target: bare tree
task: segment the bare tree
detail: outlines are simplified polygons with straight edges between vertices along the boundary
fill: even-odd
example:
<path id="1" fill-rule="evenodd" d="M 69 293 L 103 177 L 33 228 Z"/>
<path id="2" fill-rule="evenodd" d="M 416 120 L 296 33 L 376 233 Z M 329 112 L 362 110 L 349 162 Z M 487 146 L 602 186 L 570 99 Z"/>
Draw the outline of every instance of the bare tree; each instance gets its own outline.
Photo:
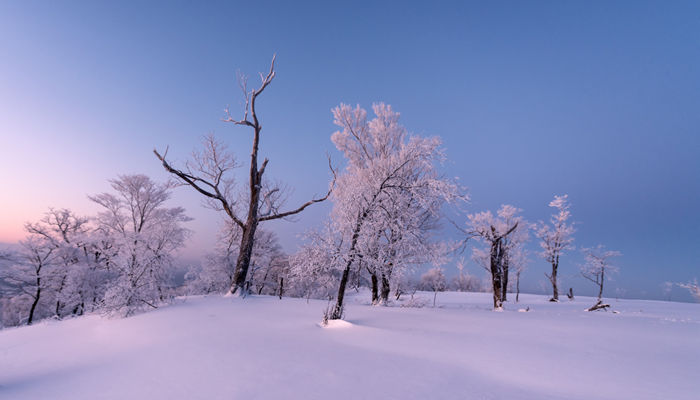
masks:
<path id="1" fill-rule="evenodd" d="M 618 268 L 610 264 L 610 259 L 621 255 L 619 251 L 606 250 L 603 245 L 599 245 L 593 248 L 585 248 L 581 250 L 584 253 L 585 263 L 581 268 L 581 273 L 583 277 L 598 285 L 598 292 L 596 304 L 586 310 L 591 311 L 608 308 L 610 304 L 602 304 L 602 297 L 604 285 L 606 277 L 606 273 L 615 272 Z"/>
<path id="2" fill-rule="evenodd" d="M 155 156 L 162 162 L 165 169 L 201 194 L 217 203 L 226 214 L 242 230 L 235 270 L 229 293 L 246 295 L 245 285 L 252 255 L 256 230 L 260 222 L 285 218 L 299 213 L 312 204 L 324 201 L 329 197 L 333 187 L 333 183 L 325 196 L 313 199 L 294 209 L 281 211 L 281 204 L 283 199 L 281 187 L 264 185 L 263 176 L 269 160 L 265 158 L 260 165 L 258 158 L 260 137 L 262 128 L 256 108 L 256 101 L 275 77 L 274 63 L 276 58 L 273 57 L 269 71 L 266 75 L 260 73 L 261 83 L 257 89 L 248 90 L 246 77 L 239 76 L 239 82 L 245 98 L 244 116 L 240 119 L 234 118 L 227 108 L 227 115 L 224 121 L 252 129 L 253 137 L 246 194 L 247 206 L 243 213 L 237 210 L 227 190 L 231 185 L 231 181 L 226 180 L 225 173 L 236 166 L 231 155 L 216 153 L 217 146 L 206 147 L 199 160 L 195 159 L 198 168 L 182 170 L 176 169 L 166 160 L 167 152 L 162 155 L 154 149 Z"/>

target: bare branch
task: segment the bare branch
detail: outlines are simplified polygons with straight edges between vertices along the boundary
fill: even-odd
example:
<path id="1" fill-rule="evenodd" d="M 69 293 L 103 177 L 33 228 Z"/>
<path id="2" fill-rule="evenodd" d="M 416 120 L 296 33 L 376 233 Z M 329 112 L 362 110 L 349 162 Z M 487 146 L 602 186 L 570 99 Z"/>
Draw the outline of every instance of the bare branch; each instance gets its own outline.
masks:
<path id="1" fill-rule="evenodd" d="M 337 175 L 336 171 L 332 165 L 330 156 L 328 156 L 328 162 L 329 168 L 333 176 L 333 180 L 327 193 L 323 198 L 313 199 L 303 204 L 296 209 L 289 211 L 261 217 L 259 220 L 261 221 L 265 221 L 283 218 L 300 213 L 302 211 L 309 206 L 313 204 L 322 202 L 328 199 L 332 192 L 335 187 Z"/>

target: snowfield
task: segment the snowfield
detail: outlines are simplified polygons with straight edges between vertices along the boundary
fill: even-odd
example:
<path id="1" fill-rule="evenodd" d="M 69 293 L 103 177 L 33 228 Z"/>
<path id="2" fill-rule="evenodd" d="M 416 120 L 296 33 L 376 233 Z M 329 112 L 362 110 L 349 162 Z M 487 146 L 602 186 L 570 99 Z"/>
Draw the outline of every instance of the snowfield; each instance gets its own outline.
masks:
<path id="1" fill-rule="evenodd" d="M 252 296 L 247 298 L 202 297 L 179 299 L 174 305 L 125 319 L 112 319 L 95 315 L 58 322 L 50 320 L 33 326 L 0 330 L 0 399 L 369 399 L 696 399 L 700 398 L 700 305 L 638 300 L 609 300 L 616 313 L 603 311 L 592 313 L 582 311 L 595 302 L 589 297 L 553 304 L 540 295 L 521 295 L 521 303 L 507 302 L 503 312 L 490 311 L 490 293 L 438 293 L 438 308 L 371 307 L 364 293 L 349 297 L 346 320 L 323 329 L 318 325 L 327 302 Z M 420 294 L 431 302 L 433 294 Z"/>

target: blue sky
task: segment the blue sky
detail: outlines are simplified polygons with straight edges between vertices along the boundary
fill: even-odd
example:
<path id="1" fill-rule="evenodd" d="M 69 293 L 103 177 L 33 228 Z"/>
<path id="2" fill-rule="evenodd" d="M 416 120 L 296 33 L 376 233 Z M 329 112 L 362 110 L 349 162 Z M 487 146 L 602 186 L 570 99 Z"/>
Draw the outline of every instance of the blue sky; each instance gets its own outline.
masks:
<path id="1" fill-rule="evenodd" d="M 334 130 L 330 109 L 341 102 L 369 106 L 383 100 L 402 113 L 402 122 L 415 134 L 442 136 L 449 158 L 445 171 L 469 187 L 472 198 L 468 211 L 494 210 L 506 202 L 521 207 L 529 220 L 546 219 L 550 211 L 546 204 L 556 194 L 569 193 L 574 221 L 578 221 L 577 246 L 604 244 L 623 253 L 609 296 L 617 286 L 626 296 L 662 298 L 661 283 L 700 277 L 700 63 L 700 2 L 441 2 L 437 4 L 398 2 L 295 3 L 291 2 L 0 2 L 0 171 L 4 183 L 0 205 L 0 242 L 20 239 L 23 221 L 38 219 L 49 206 L 71 208 L 84 214 L 96 211 L 85 195 L 108 190 L 107 179 L 123 173 L 145 173 L 160 181 L 168 178 L 150 151 L 169 145 L 171 157 L 183 161 L 204 134 L 216 133 L 244 160 L 249 151 L 249 131 L 219 122 L 227 105 L 239 110 L 242 101 L 235 79 L 237 70 L 251 75 L 252 84 L 276 52 L 278 76 L 259 103 L 264 126 L 262 153 L 271 160 L 267 172 L 294 188 L 290 206 L 324 191 L 327 185 L 326 150 L 340 163 L 329 139 Z M 195 219 L 190 225 L 197 233 L 186 253 L 193 257 L 211 248 L 218 216 L 202 208 L 199 197 L 183 188 L 175 193 L 173 204 L 182 204 Z M 294 223 L 273 224 L 287 251 L 295 251 L 298 234 L 320 222 L 329 209 L 327 204 L 308 211 Z M 577 275 L 578 253 L 561 262 L 564 285 L 593 292 Z M 534 257 L 525 285 L 535 290 L 544 279 L 545 262 Z M 472 264 L 472 273 L 483 274 Z"/>

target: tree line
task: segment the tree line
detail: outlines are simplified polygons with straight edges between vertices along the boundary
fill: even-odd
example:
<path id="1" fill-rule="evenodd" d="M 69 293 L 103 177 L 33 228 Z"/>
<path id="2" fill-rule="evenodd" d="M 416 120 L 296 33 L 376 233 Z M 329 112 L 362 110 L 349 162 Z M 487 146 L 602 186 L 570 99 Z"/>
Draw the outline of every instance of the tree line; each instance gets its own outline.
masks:
<path id="1" fill-rule="evenodd" d="M 451 241 L 439 239 L 447 208 L 462 210 L 470 198 L 457 179 L 445 176 L 440 169 L 446 158 L 440 138 L 411 135 L 399 121 L 400 114 L 384 103 L 372 105 L 373 118 L 361 107 L 342 104 L 331 111 L 338 130 L 330 138 L 345 160 L 342 170 L 328 162 L 330 179 L 326 194 L 294 207 L 285 209 L 286 190 L 264 174 L 270 160 L 258 158 L 262 126 L 255 102 L 275 78 L 274 57 L 268 73 L 262 74 L 260 86 L 249 91 L 246 78 L 240 78 L 245 102 L 242 118 L 234 118 L 227 109 L 225 121 L 250 130 L 252 142 L 246 182 L 238 183 L 233 173 L 239 165 L 233 153 L 218 139 L 209 135 L 182 167 L 169 162 L 166 151 L 153 153 L 174 181 L 160 184 L 143 175 L 124 175 L 110 181 L 113 192 L 88 196 L 102 211 L 91 217 L 78 216 L 68 209 L 50 209 L 40 221 L 26 224 L 27 238 L 21 242 L 21 252 L 0 255 L 9 266 L 0 273 L 2 325 L 18 325 L 49 317 L 60 318 L 97 311 L 128 316 L 139 310 L 158 307 L 177 295 L 218 293 L 244 297 L 250 293 L 327 299 L 329 303 L 324 319 L 343 318 L 347 289 L 369 288 L 373 305 L 386 305 L 419 287 L 436 293 L 449 287 L 441 267 L 472 243 L 471 258 L 488 272 L 488 285 L 465 272 L 463 260 L 451 286 L 457 290 L 484 290 L 493 293 L 493 309 L 500 309 L 514 285 L 518 297 L 520 278 L 530 259 L 525 245 L 533 234 L 541 246 L 539 256 L 552 267 L 547 276 L 552 288 L 551 301 L 559 301 L 559 270 L 561 257 L 574 249 L 569 196 L 556 196 L 548 205 L 555 210 L 549 222 L 528 223 L 516 206 L 504 205 L 499 210 L 468 214 L 462 223 L 455 221 L 463 240 Z M 182 225 L 190 220 L 182 208 L 165 206 L 177 184 L 198 192 L 210 207 L 223 215 L 215 251 L 186 273 L 184 285 L 175 286 L 172 273 L 175 254 L 185 243 L 190 232 Z M 321 226 L 304 233 L 304 244 L 292 255 L 284 254 L 274 233 L 259 225 L 299 214 L 311 205 L 329 200 L 333 209 Z M 600 246 L 582 249 L 586 258 L 581 274 L 599 287 L 598 301 L 590 310 L 609 307 L 601 302 L 605 278 L 616 269 L 609 260 L 621 254 Z M 434 265 L 418 282 L 412 277 L 417 267 L 429 264 Z"/>

